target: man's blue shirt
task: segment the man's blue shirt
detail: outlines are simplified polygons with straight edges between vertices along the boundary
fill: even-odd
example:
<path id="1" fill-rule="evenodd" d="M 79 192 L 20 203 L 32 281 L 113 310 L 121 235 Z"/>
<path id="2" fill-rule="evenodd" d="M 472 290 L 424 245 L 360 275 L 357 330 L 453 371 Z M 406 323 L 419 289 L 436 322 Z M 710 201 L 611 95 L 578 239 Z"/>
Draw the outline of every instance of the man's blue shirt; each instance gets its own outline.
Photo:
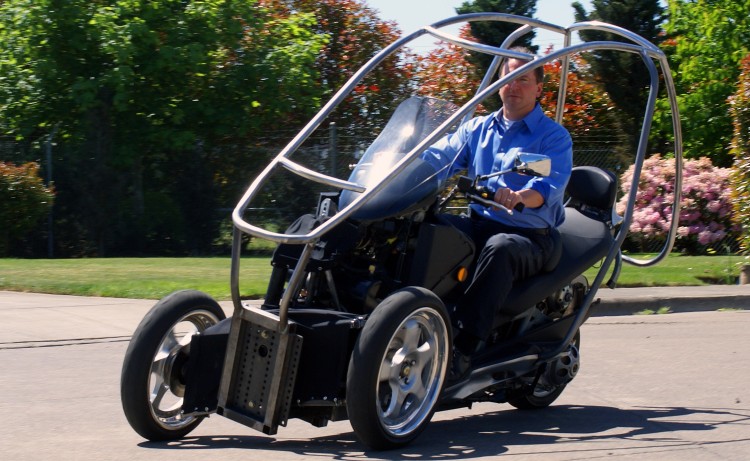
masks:
<path id="1" fill-rule="evenodd" d="M 530 228 L 558 227 L 564 220 L 563 199 L 565 190 L 572 168 L 572 140 L 567 130 L 546 116 L 538 103 L 525 118 L 516 122 L 506 130 L 501 122 L 502 109 L 486 116 L 477 117 L 461 125 L 457 131 L 446 136 L 425 151 L 423 158 L 439 170 L 440 179 L 444 180 L 461 170 L 466 170 L 469 177 L 474 177 L 508 169 L 512 167 L 517 154 L 522 153 L 540 154 L 550 157 L 552 165 L 550 177 L 535 177 L 514 173 L 510 173 L 489 179 L 484 185 L 493 191 L 505 186 L 513 190 L 532 189 L 540 193 L 544 199 L 544 205 L 534 209 L 526 207 L 522 212 L 515 212 L 511 215 L 504 210 L 496 210 L 477 204 L 471 204 L 473 210 L 484 217 L 512 226 Z"/>

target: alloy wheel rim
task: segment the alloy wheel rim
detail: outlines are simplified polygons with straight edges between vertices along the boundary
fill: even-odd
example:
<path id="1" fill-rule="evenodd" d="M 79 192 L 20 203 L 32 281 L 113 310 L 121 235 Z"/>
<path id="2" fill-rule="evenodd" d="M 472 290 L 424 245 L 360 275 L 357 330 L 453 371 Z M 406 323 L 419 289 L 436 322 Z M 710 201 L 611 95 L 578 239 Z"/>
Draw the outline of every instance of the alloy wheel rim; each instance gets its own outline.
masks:
<path id="1" fill-rule="evenodd" d="M 422 308 L 414 312 L 401 323 L 389 342 L 380 367 L 376 392 L 379 418 L 385 430 L 395 436 L 407 435 L 419 427 L 430 414 L 441 390 L 448 361 L 448 330 L 443 318 L 432 308 Z"/>
<path id="2" fill-rule="evenodd" d="M 181 363 L 178 358 L 183 350 L 189 345 L 193 335 L 202 332 L 219 322 L 218 316 L 206 310 L 199 310 L 188 313 L 180 318 L 163 337 L 152 360 L 146 390 L 150 409 L 153 419 L 163 428 L 173 430 L 183 427 L 194 421 L 195 416 L 185 416 L 182 411 L 184 388 L 175 374 L 180 373 L 176 366 Z"/>

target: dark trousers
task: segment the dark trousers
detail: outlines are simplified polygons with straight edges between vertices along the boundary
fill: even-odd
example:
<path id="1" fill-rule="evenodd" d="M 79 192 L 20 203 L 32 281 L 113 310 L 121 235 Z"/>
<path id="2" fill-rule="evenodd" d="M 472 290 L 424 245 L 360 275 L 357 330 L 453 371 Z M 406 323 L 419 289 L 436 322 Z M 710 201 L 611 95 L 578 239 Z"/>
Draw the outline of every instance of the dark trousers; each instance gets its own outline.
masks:
<path id="1" fill-rule="evenodd" d="M 453 321 L 460 328 L 460 332 L 477 340 L 486 340 L 490 334 L 496 312 L 501 309 L 514 283 L 540 272 L 553 250 L 553 238 L 543 231 L 511 227 L 477 216 L 473 217 L 445 215 L 445 219 L 469 236 L 475 243 L 477 252 L 472 280 L 456 306 Z"/>

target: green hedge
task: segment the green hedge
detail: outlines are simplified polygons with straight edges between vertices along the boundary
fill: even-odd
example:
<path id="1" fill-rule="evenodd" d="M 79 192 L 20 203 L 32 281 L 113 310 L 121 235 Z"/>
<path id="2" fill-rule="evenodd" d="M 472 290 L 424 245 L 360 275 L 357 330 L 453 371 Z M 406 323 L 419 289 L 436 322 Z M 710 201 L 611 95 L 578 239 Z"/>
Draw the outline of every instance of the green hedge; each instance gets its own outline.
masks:
<path id="1" fill-rule="evenodd" d="M 731 99 L 731 110 L 734 126 L 734 135 L 731 147 L 731 151 L 734 156 L 733 181 L 734 216 L 741 229 L 741 235 L 740 242 L 742 250 L 746 253 L 750 252 L 750 53 L 742 62 L 737 91 Z"/>
<path id="2" fill-rule="evenodd" d="M 54 197 L 52 190 L 44 185 L 38 174 L 39 167 L 37 163 L 31 162 L 20 165 L 0 162 L 0 256 L 7 255 L 9 247 L 13 240 L 24 237 L 49 211 Z"/>

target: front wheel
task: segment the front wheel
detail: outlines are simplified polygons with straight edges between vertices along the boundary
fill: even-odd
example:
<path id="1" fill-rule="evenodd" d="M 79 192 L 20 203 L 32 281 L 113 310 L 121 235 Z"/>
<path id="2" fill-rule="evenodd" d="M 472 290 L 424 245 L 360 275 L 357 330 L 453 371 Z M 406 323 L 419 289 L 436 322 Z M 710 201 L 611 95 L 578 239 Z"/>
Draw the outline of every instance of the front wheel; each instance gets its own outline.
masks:
<path id="1" fill-rule="evenodd" d="M 422 288 L 410 287 L 394 293 L 381 302 L 368 319 L 357 341 L 349 364 L 346 389 L 348 415 L 355 433 L 362 442 L 374 449 L 390 449 L 406 445 L 416 438 L 431 420 L 444 383 L 451 350 L 448 313 L 442 302 L 434 293 Z"/>
<path id="2" fill-rule="evenodd" d="M 132 428 L 141 436 L 152 441 L 174 440 L 185 436 L 201 422 L 202 418 L 182 415 L 182 406 L 184 391 L 184 370 L 189 354 L 189 346 L 192 336 L 218 323 L 227 317 L 219 304 L 206 294 L 191 289 L 173 293 L 160 300 L 147 314 L 136 329 L 125 355 L 121 376 L 121 401 L 125 415 Z"/>

